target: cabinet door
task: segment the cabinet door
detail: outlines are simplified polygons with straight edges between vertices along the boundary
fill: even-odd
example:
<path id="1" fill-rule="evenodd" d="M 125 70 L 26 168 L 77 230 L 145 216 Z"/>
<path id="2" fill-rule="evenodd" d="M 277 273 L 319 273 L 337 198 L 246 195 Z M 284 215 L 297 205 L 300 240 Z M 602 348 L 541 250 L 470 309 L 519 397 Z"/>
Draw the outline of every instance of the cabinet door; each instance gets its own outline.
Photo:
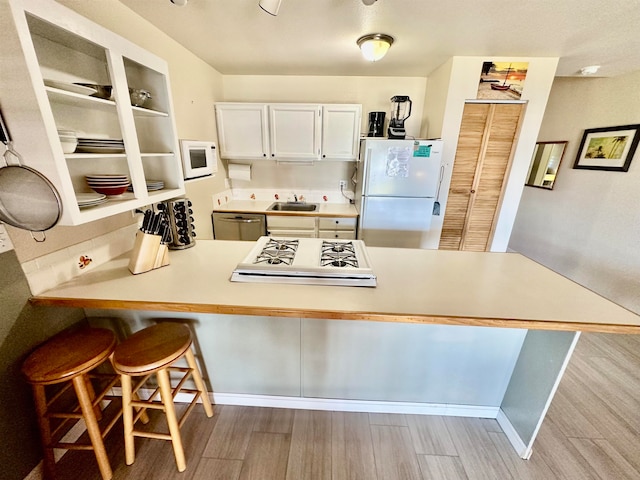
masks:
<path id="1" fill-rule="evenodd" d="M 439 249 L 485 251 L 490 249 L 506 178 L 508 174 L 525 104 L 476 104 L 470 103 L 465 105 L 450 187 L 447 201 Z"/>
<path id="2" fill-rule="evenodd" d="M 323 105 L 322 110 L 322 158 L 329 160 L 342 160 L 353 161 L 357 160 L 360 133 L 361 119 L 361 105 Z"/>
<path id="3" fill-rule="evenodd" d="M 316 160 L 320 159 L 321 113 L 320 105 L 302 104 L 275 104 L 269 106 L 271 153 L 271 158 L 277 160 Z"/>
<path id="4" fill-rule="evenodd" d="M 216 113 L 218 136 L 221 157 L 231 159 L 256 159 L 269 157 L 269 137 L 267 123 L 267 108 L 265 104 L 236 103 L 217 103 L 215 107 Z"/>

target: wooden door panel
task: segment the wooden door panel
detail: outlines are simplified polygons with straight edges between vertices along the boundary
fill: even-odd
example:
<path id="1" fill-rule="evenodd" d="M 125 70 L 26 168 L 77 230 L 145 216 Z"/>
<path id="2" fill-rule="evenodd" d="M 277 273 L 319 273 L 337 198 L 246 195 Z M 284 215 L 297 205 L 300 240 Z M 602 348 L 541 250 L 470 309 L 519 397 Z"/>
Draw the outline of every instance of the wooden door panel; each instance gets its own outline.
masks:
<path id="1" fill-rule="evenodd" d="M 459 250 L 461 244 L 475 176 L 479 157 L 481 151 L 490 104 L 467 104 L 465 106 L 452 174 L 452 178 L 444 216 L 439 249 Z"/>
<path id="2" fill-rule="evenodd" d="M 509 167 L 523 109 L 524 104 L 466 104 L 453 168 L 452 177 L 439 248 L 481 251 L 486 251 L 490 245 Z"/>

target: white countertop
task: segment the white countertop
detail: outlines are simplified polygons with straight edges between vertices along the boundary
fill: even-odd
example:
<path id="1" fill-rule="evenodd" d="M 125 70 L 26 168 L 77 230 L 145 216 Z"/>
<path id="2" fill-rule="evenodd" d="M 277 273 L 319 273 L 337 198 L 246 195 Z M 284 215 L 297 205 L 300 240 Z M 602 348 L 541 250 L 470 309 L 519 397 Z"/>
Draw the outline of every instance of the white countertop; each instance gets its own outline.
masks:
<path id="1" fill-rule="evenodd" d="M 346 203 L 318 203 L 319 207 L 317 211 L 309 212 L 303 212 L 297 211 L 293 212 L 277 211 L 267 211 L 267 209 L 274 201 L 248 200 L 233 200 L 223 205 L 214 207 L 214 212 L 232 212 L 255 213 L 262 213 L 272 215 L 286 215 L 319 216 L 342 217 L 356 217 L 358 213 L 354 205 Z M 316 202 L 307 202 L 311 204 Z"/>
<path id="2" fill-rule="evenodd" d="M 228 281 L 233 269 L 248 253 L 255 242 L 199 240 L 193 248 L 170 252 L 170 266 L 133 276 L 128 269 L 128 255 L 121 256 L 70 281 L 33 298 L 32 302 L 39 305 L 60 305 L 91 308 L 111 308 L 273 316 L 490 326 L 558 330 L 640 333 L 640 316 L 633 313 L 519 254 L 379 248 L 367 248 L 373 269 L 378 278 L 378 287 L 354 287 L 237 283 Z"/>

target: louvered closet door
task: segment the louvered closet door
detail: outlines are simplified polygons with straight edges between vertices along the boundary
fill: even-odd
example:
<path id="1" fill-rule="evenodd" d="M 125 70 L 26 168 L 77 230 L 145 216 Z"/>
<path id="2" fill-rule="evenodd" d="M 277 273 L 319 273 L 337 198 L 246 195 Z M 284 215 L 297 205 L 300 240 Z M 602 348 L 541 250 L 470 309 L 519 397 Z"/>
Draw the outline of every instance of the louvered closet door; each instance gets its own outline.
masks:
<path id="1" fill-rule="evenodd" d="M 510 165 L 524 104 L 503 104 L 469 103 L 465 105 L 443 225 L 440 243 L 440 249 L 459 250 L 486 251 L 490 246 L 506 178 Z"/>

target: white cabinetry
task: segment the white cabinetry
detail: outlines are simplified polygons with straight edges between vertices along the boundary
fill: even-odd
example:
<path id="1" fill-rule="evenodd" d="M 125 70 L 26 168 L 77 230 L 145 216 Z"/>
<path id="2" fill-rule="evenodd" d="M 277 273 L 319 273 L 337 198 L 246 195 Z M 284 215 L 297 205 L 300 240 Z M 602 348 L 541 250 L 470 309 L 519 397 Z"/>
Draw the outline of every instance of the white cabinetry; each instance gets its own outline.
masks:
<path id="1" fill-rule="evenodd" d="M 254 159 L 271 157 L 269 142 L 269 136 L 267 106 L 263 104 L 241 103 L 219 103 L 215 106 L 220 154 L 221 158 L 238 159 Z"/>
<path id="2" fill-rule="evenodd" d="M 267 231 L 268 235 L 277 237 L 314 238 L 337 239 L 356 239 L 356 231 L 357 217 L 321 217 L 305 215 L 267 215 Z"/>
<path id="3" fill-rule="evenodd" d="M 323 105 L 322 110 L 322 149 L 321 153 L 323 159 L 355 161 L 358 155 L 361 121 L 361 105 L 350 104 L 338 105 Z"/>
<path id="4" fill-rule="evenodd" d="M 336 218 L 320 217 L 318 219 L 318 237 L 328 239 L 356 239 L 356 227 L 357 219 L 354 217 L 348 218 L 338 217 Z"/>
<path id="5" fill-rule="evenodd" d="M 26 164 L 34 167 L 53 182 L 62 197 L 63 213 L 60 223 L 64 225 L 82 224 L 184 194 L 184 182 L 174 121 L 167 66 L 166 62 L 55 2 L 43 0 L 11 0 L 10 4 L 39 110 L 33 114 L 32 122 L 43 122 L 48 150 L 40 159 L 25 159 Z M 93 192 L 84 181 L 87 174 L 125 174 L 131 178 L 132 191 L 109 199 L 106 203 L 81 210 L 77 203 L 77 194 Z M 109 150 L 104 148 L 86 149 L 80 153 L 64 153 L 58 137 L 57 129 L 74 130 L 80 138 L 123 140 L 124 151 Z M 107 98 L 97 98 L 74 87 L 73 83 L 86 83 L 111 86 L 113 94 Z M 131 106 L 129 88 L 147 90 L 153 97 L 142 107 Z M 164 189 L 148 193 L 146 183 L 149 179 L 164 181 Z M 30 126 L 18 124 L 18 129 Z"/>
<path id="6" fill-rule="evenodd" d="M 221 157 L 227 159 L 251 160 L 264 159 L 287 161 L 341 160 L 353 161 L 357 159 L 361 118 L 361 105 L 352 104 L 271 104 L 223 102 L 215 105 L 220 151 Z"/>
<path id="7" fill-rule="evenodd" d="M 267 215 L 266 219 L 267 227 L 267 235 L 275 237 L 310 238 L 317 238 L 317 217 L 309 216 L 295 216 Z"/>
<path id="8" fill-rule="evenodd" d="M 279 160 L 318 160 L 320 156 L 321 115 L 322 111 L 320 105 L 296 104 L 275 104 L 267 106 L 269 110 L 270 130 L 271 158 Z"/>

